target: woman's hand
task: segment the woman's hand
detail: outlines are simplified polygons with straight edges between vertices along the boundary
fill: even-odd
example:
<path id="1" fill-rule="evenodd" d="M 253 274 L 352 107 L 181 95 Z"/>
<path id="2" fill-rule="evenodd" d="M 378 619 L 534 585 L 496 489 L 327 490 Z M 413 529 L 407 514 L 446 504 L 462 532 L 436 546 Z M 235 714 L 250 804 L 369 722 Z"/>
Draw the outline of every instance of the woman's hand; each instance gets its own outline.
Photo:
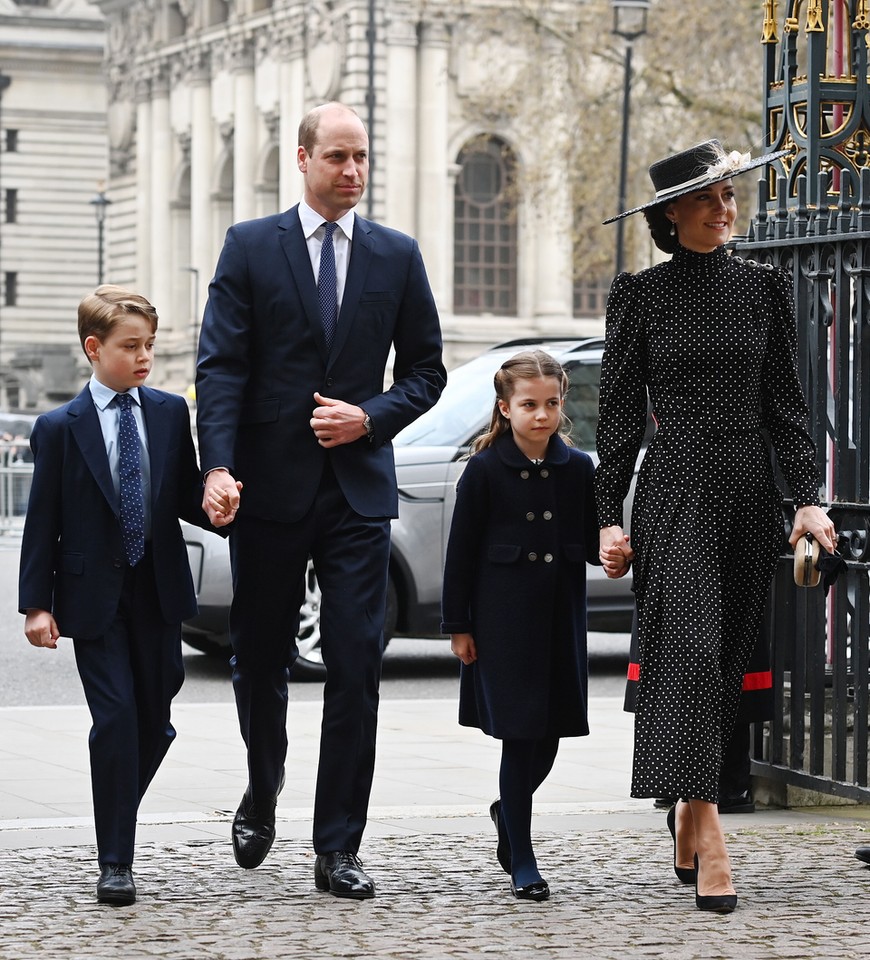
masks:
<path id="1" fill-rule="evenodd" d="M 629 543 L 629 538 L 620 526 L 608 526 L 600 529 L 600 545 L 599 556 L 604 570 L 608 578 L 615 579 L 622 577 L 627 573 L 634 556 L 634 552 Z"/>
<path id="2" fill-rule="evenodd" d="M 837 534 L 833 522 L 829 517 L 819 506 L 811 505 L 806 505 L 799 508 L 796 512 L 794 525 L 789 542 L 794 550 L 802 538 L 809 532 L 818 541 L 821 547 L 829 553 L 833 553 L 837 545 Z"/>
<path id="3" fill-rule="evenodd" d="M 473 637 L 472 633 L 455 633 L 451 635 L 451 649 L 454 655 L 460 659 L 464 665 L 468 665 L 477 660 L 476 646 Z"/>

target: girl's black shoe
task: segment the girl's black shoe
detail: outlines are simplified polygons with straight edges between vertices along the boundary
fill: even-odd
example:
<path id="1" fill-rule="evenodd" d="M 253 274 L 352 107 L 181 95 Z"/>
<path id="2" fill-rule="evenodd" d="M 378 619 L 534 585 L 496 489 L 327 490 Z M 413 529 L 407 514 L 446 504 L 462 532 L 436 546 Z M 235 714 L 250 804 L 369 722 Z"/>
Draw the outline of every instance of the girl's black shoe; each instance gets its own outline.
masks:
<path id="1" fill-rule="evenodd" d="M 533 882 L 524 886 L 516 886 L 511 878 L 511 890 L 515 898 L 525 900 L 529 900 L 540 902 L 547 900 L 550 895 L 549 887 L 546 881 L 542 880 Z"/>
<path id="2" fill-rule="evenodd" d="M 489 810 L 491 818 L 496 828 L 498 836 L 498 841 L 496 853 L 498 861 L 505 873 L 511 875 L 511 853 L 509 840 L 500 815 L 501 811 L 501 803 L 500 798 L 496 798 L 490 806 Z"/>

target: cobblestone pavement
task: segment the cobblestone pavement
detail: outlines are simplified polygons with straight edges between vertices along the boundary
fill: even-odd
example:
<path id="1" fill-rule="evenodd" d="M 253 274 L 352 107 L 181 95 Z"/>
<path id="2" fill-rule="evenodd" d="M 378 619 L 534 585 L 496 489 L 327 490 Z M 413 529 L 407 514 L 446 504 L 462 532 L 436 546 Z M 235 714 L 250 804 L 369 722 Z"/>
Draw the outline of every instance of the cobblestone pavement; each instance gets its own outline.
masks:
<path id="1" fill-rule="evenodd" d="M 278 839 L 266 863 L 255 871 L 241 871 L 233 861 L 228 840 L 141 844 L 134 869 L 140 898 L 133 907 L 113 908 L 96 904 L 94 850 L 90 845 L 0 850 L 0 956 L 3 960 L 145 958 L 248 960 L 263 958 L 395 958 L 401 960 L 448 958 L 633 958 L 775 960 L 849 960 L 870 955 L 870 869 L 853 858 L 855 845 L 869 842 L 868 824 L 826 822 L 755 826 L 743 817 L 730 845 L 740 904 L 731 916 L 703 914 L 694 908 L 692 890 L 678 883 L 669 868 L 670 840 L 665 830 L 536 834 L 539 866 L 552 887 L 551 901 L 541 904 L 516 902 L 494 858 L 494 836 L 443 834 L 375 838 L 365 843 L 364 863 L 379 884 L 379 897 L 367 902 L 342 901 L 313 889 L 313 856 L 307 841 Z"/>

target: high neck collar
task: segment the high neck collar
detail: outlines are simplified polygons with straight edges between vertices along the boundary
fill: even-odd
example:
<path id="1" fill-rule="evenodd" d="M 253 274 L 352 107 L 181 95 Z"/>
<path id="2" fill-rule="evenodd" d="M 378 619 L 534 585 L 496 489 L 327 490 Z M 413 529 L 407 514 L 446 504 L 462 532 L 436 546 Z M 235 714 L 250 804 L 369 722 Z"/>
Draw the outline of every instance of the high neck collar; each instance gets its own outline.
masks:
<path id="1" fill-rule="evenodd" d="M 729 260 L 729 255 L 724 245 L 718 247 L 710 253 L 702 253 L 694 251 L 680 245 L 673 255 L 672 262 L 679 269 L 702 275 L 710 276 L 718 273 L 725 269 Z"/>

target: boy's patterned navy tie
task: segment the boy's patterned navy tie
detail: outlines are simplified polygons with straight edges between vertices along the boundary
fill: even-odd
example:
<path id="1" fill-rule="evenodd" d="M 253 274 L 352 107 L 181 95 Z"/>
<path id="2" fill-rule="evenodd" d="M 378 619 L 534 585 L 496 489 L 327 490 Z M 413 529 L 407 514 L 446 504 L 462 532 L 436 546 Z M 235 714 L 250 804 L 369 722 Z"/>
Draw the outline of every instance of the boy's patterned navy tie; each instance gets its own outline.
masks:
<path id="1" fill-rule="evenodd" d="M 331 348 L 337 324 L 338 303 L 337 298 L 337 282 L 333 238 L 337 224 L 333 222 L 326 222 L 324 236 L 321 248 L 318 281 L 318 297 L 321 316 L 327 347 Z"/>
<path id="2" fill-rule="evenodd" d="M 119 446 L 120 513 L 123 541 L 128 563 L 134 567 L 143 557 L 145 541 L 144 532 L 144 503 L 140 457 L 140 442 L 138 430 L 131 406 L 133 401 L 129 394 L 116 394 L 116 402 L 120 409 L 118 442 Z"/>

